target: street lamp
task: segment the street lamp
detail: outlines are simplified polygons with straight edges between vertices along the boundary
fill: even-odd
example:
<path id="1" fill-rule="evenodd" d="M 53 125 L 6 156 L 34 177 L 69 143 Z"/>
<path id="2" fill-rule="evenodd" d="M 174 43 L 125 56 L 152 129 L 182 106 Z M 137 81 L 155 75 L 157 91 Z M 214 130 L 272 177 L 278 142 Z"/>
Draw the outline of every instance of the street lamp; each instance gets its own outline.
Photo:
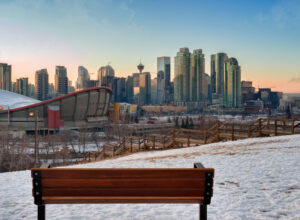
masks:
<path id="1" fill-rule="evenodd" d="M 37 138 L 38 132 L 37 134 L 38 126 L 38 112 L 36 111 L 34 112 L 30 112 L 29 115 L 30 117 L 34 117 L 35 119 L 35 160 L 34 167 L 37 167 L 38 153 Z"/>

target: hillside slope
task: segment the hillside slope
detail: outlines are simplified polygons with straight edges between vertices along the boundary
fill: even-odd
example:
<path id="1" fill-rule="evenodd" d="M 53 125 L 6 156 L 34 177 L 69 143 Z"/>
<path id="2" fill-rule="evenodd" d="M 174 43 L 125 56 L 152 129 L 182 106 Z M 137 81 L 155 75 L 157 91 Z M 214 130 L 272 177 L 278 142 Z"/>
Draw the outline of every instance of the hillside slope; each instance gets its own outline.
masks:
<path id="1" fill-rule="evenodd" d="M 208 219 L 300 219 L 300 135 L 266 138 L 259 138 L 228 142 L 224 142 L 189 148 L 162 151 L 139 153 L 120 158 L 82 165 L 72 167 L 182 167 L 193 167 L 193 162 L 201 162 L 206 167 L 215 168 L 214 196 L 211 203 L 208 207 Z M 47 219 L 167 219 L 198 219 L 198 205 L 144 204 L 116 204 L 100 205 L 50 205 L 46 206 Z M 33 203 L 31 192 L 32 187 L 30 171 L 20 171 L 0 174 L 0 219 L 36 219 L 37 208 Z"/>

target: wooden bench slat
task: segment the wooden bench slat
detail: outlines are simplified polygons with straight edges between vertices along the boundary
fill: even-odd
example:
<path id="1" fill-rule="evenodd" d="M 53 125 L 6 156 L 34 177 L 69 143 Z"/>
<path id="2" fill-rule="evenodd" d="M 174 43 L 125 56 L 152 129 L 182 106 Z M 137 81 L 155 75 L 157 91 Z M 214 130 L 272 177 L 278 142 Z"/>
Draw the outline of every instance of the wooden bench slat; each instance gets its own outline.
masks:
<path id="1" fill-rule="evenodd" d="M 156 178 L 138 179 L 126 178 L 119 179 L 115 179 L 42 179 L 42 188 L 55 188 L 59 187 L 64 188 L 68 188 L 85 187 L 83 188 L 92 187 L 124 187 L 122 188 L 131 187 L 143 188 L 146 187 L 159 187 L 164 188 L 175 187 L 199 187 L 204 188 L 204 179 L 200 178 L 199 179 L 191 178 L 162 178 L 158 179 Z"/>
<path id="2" fill-rule="evenodd" d="M 42 196 L 98 196 L 193 196 L 197 195 L 201 196 L 204 194 L 204 190 L 200 188 L 181 188 L 183 187 L 173 188 L 170 185 L 170 188 L 150 188 L 152 187 L 144 188 L 88 188 L 43 188 L 42 192 Z"/>
<path id="3" fill-rule="evenodd" d="M 214 169 L 210 168 L 205 168 L 201 163 L 194 163 L 194 168 L 130 168 L 69 168 L 35 168 L 31 170 L 33 189 L 34 202 L 38 207 L 38 220 L 45 220 L 45 204 L 85 204 L 89 203 L 93 204 L 98 203 L 183 203 L 200 204 L 200 219 L 207 219 L 207 205 L 210 204 L 213 191 L 213 183 Z"/>
<path id="4" fill-rule="evenodd" d="M 202 197 L 161 197 L 163 196 L 157 197 L 123 197 L 117 196 L 115 197 L 44 197 L 42 198 L 45 204 L 84 204 L 91 203 L 89 204 L 102 203 L 135 203 L 170 203 L 168 204 L 177 203 L 183 203 L 200 204 L 202 203 L 204 198 Z"/>
<path id="5" fill-rule="evenodd" d="M 160 169 L 155 168 L 153 169 L 122 169 L 118 168 L 106 169 L 78 169 L 74 168 L 72 169 L 56 168 L 46 169 L 48 168 L 43 169 L 39 168 L 42 174 L 42 178 L 65 179 L 80 179 L 113 178 L 176 178 L 180 177 L 193 178 L 204 178 L 207 171 L 212 172 L 215 170 L 209 168 L 199 169 L 180 168 Z M 32 173 L 36 170 L 32 169 Z"/>

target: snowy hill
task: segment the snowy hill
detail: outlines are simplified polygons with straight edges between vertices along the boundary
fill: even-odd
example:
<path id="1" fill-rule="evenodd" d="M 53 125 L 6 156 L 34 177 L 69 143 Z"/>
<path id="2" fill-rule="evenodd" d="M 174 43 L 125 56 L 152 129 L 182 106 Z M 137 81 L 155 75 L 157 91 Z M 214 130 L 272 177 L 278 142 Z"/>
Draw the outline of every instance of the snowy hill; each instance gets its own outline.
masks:
<path id="1" fill-rule="evenodd" d="M 73 167 L 189 167 L 193 167 L 193 162 L 201 162 L 207 167 L 215 168 L 214 194 L 211 205 L 208 206 L 208 219 L 300 219 L 300 135 L 267 138 L 259 138 L 228 142 L 224 142 L 196 147 L 163 151 L 139 153 L 120 158 L 82 165 Z M 46 205 L 46 211 L 47 219 L 177 219 L 198 219 L 198 205 L 146 204 L 99 204 L 95 205 Z M 33 198 L 31 194 L 32 186 L 30 171 L 20 171 L 0 174 L 0 219 L 36 219 L 37 209 L 33 202 Z"/>

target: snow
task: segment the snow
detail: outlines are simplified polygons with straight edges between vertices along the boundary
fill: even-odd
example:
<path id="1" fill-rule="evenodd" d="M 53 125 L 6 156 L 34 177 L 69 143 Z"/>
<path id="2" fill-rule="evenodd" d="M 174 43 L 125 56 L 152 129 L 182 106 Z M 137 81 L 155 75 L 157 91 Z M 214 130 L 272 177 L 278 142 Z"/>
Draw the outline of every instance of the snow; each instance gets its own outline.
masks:
<path id="1" fill-rule="evenodd" d="M 200 162 L 206 167 L 215 168 L 214 192 L 211 205 L 208 206 L 208 219 L 300 219 L 300 135 L 247 139 L 231 142 L 223 142 L 181 149 L 151 152 L 142 152 L 119 158 L 81 165 L 72 167 L 138 167 L 142 168 L 157 167 L 193 167 L 193 162 Z M 46 211 L 47 219 L 157 219 L 198 219 L 199 205 L 167 204 L 83 204 L 81 205 L 46 205 Z M 33 202 L 33 198 L 31 194 L 32 186 L 30 171 L 20 171 L 18 172 L 4 173 L 0 174 L 0 219 L 36 219 L 37 209 Z"/>
<path id="2" fill-rule="evenodd" d="M 40 102 L 39 100 L 33 99 L 19 94 L 4 90 L 0 90 L 0 106 L 3 107 L 3 111 L 4 110 L 8 109 L 8 107 L 11 109 L 22 107 L 29 105 L 35 104 Z"/>

